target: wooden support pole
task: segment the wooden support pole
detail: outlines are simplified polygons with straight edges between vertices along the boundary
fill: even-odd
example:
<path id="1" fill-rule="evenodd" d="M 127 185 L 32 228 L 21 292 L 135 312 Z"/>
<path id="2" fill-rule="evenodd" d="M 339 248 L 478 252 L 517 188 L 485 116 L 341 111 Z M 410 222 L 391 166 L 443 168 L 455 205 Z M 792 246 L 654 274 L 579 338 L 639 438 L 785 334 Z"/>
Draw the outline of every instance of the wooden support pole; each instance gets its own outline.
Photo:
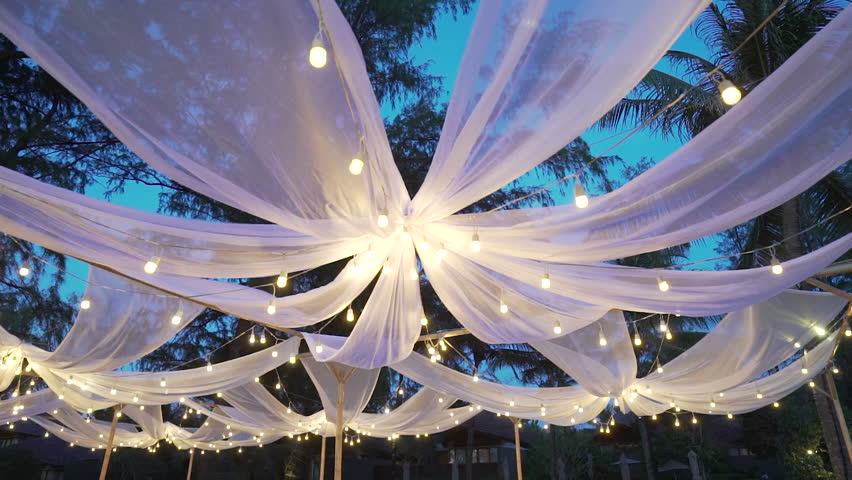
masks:
<path id="1" fill-rule="evenodd" d="M 822 290 L 836 295 L 847 300 L 848 301 L 852 301 L 852 294 L 846 292 L 818 280 L 812 279 L 806 279 L 805 282 Z"/>
<path id="2" fill-rule="evenodd" d="M 319 473 L 319 480 L 325 480 L 325 474 L 326 452 L 326 437 L 322 435 L 321 446 L 321 455 Z"/>
<path id="3" fill-rule="evenodd" d="M 335 449 L 334 480 L 342 480 L 342 467 L 343 445 L 343 410 L 345 390 L 343 381 L 338 380 L 338 389 L 337 412 L 336 424 Z"/>
<path id="4" fill-rule="evenodd" d="M 515 450 L 517 469 L 517 480 L 523 480 L 522 466 L 521 453 L 519 427 L 520 422 L 520 418 L 513 418 L 512 421 L 513 421 L 515 440 Z"/>
<path id="5" fill-rule="evenodd" d="M 839 397 L 836 388 L 836 386 L 831 373 L 826 368 L 822 374 L 825 378 L 823 382 L 829 390 L 828 395 L 835 414 L 835 423 L 838 430 L 838 436 L 841 443 L 840 448 L 843 453 L 845 465 L 852 465 L 852 440 L 843 413 L 843 408 L 839 401 Z M 847 472 L 848 475 L 852 472 Z"/>
<path id="6" fill-rule="evenodd" d="M 190 454 L 188 468 L 186 479 L 186 480 L 190 480 L 191 478 L 193 464 L 194 456 L 194 448 L 190 448 Z"/>
<path id="7" fill-rule="evenodd" d="M 105 480 L 107 473 L 112 450 L 118 420 L 121 409 L 121 405 L 117 405 L 114 411 L 111 427 L 108 439 L 107 446 L 103 460 L 99 480 Z"/>

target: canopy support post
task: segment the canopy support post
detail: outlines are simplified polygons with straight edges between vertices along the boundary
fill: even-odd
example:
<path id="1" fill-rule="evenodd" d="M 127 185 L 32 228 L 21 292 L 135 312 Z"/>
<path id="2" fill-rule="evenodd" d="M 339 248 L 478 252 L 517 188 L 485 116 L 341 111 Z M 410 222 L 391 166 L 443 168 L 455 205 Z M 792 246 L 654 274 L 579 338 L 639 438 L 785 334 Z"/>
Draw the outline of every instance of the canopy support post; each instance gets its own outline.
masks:
<path id="1" fill-rule="evenodd" d="M 194 448 L 190 448 L 190 452 L 188 468 L 186 479 L 186 480 L 190 480 L 191 478 L 193 464 L 194 456 Z"/>
<path id="2" fill-rule="evenodd" d="M 519 427 L 520 422 L 520 418 L 511 418 L 513 423 L 515 440 L 515 451 L 517 470 L 517 480 L 523 480 L 522 466 L 521 455 Z"/>
<path id="3" fill-rule="evenodd" d="M 337 380 L 338 384 L 337 414 L 336 423 L 335 448 L 335 453 L 334 480 L 342 480 L 343 433 L 344 429 L 343 415 L 345 391 L 345 383 L 354 372 L 356 368 L 350 368 L 348 372 L 344 373 L 338 370 L 335 365 L 330 364 L 329 368 Z"/>
<path id="4" fill-rule="evenodd" d="M 112 422 L 105 453 L 102 463 L 102 467 L 100 473 L 99 480 L 105 480 L 107 473 L 113 445 L 117 424 L 121 409 L 121 405 L 115 406 Z"/>
<path id="5" fill-rule="evenodd" d="M 325 474 L 326 452 L 326 437 L 322 435 L 321 446 L 321 456 L 319 470 L 319 480 L 325 480 Z"/>

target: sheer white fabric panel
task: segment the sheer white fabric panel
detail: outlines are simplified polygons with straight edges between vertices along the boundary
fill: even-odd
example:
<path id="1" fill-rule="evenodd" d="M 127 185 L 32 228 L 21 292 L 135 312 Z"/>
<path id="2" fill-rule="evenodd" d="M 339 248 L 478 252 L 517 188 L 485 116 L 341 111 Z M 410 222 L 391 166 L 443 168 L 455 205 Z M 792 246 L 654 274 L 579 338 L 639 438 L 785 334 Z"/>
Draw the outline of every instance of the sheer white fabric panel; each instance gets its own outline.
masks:
<path id="1" fill-rule="evenodd" d="M 31 394 L 8 398 L 4 400 L 0 400 L 0 423 L 15 422 L 25 417 L 27 418 L 54 410 L 62 407 L 66 404 L 59 399 L 56 393 L 48 389 L 42 389 Z M 19 406 L 24 407 L 15 411 L 14 406 Z"/>
<path id="2" fill-rule="evenodd" d="M 318 19 L 309 1 L 255 0 L 238 5 L 158 1 L 129 5 L 105 4 L 67 5 L 50 2 L 9 1 L 0 8 L 0 29 L 80 99 L 127 145 L 153 167 L 189 188 L 268 220 L 316 236 L 352 236 L 352 225 L 343 218 L 375 217 L 375 172 L 381 172 L 390 196 L 406 191 L 389 155 L 372 154 L 370 167 L 362 176 L 351 176 L 346 167 L 360 149 L 356 121 L 382 122 L 375 102 L 354 101 L 355 117 L 350 113 L 332 53 L 325 69 L 313 69 L 307 62 L 307 53 L 318 30 Z M 355 42 L 332 1 L 323 4 L 334 43 L 349 60 L 341 66 L 356 92 L 369 85 L 361 58 Z M 404 198 L 392 198 L 400 206 Z"/>
<path id="3" fill-rule="evenodd" d="M 297 434 L 316 431 L 327 426 L 324 410 L 308 416 L 292 411 L 288 413 L 287 408 L 262 385 L 255 383 L 247 383 L 223 393 L 223 399 L 229 403 L 238 413 L 243 415 L 245 423 L 252 422 L 266 429 L 284 434 Z M 334 436 L 333 428 L 328 428 L 325 433 Z M 229 412 L 229 416 L 239 418 L 239 416 Z"/>
<path id="4" fill-rule="evenodd" d="M 364 409 L 370 398 L 377 382 L 380 369 L 359 369 L 333 363 L 321 363 L 309 357 L 301 360 L 305 368 L 318 392 L 324 408 L 326 418 L 332 423 L 338 423 L 338 377 L 345 379 L 342 415 L 342 421 L 346 426 Z M 337 370 L 337 376 L 332 370 Z"/>
<path id="5" fill-rule="evenodd" d="M 852 115 L 852 89 L 848 84 L 852 69 L 852 10 L 846 9 L 724 116 L 657 165 L 613 193 L 593 198 L 588 208 L 580 210 L 573 205 L 505 211 L 484 214 L 453 216 L 441 224 L 428 225 L 428 230 L 459 249 L 467 249 L 475 227 L 479 230 L 483 251 L 554 262 L 584 262 L 620 258 L 688 242 L 743 223 L 797 195 L 852 157 Z"/>
<path id="6" fill-rule="evenodd" d="M 621 392 L 633 383 L 637 374 L 637 367 L 631 339 L 622 311 L 614 311 L 608 313 L 596 322 L 569 334 L 549 341 L 531 342 L 530 345 L 540 352 L 592 394 L 601 397 L 612 397 L 621 396 Z M 606 345 L 601 345 L 601 339 L 605 340 Z"/>
<path id="7" fill-rule="evenodd" d="M 0 166 L 0 216 L 3 220 L 5 232 L 90 262 L 138 271 L 151 256 L 162 257 L 158 271 L 193 276 L 224 278 L 242 278 L 277 274 L 282 270 L 297 271 L 332 262 L 366 250 L 371 240 L 369 235 L 343 238 L 313 237 L 295 232 L 276 225 L 224 223 L 196 220 L 155 214 L 95 199 L 41 182 Z"/>
<path id="8" fill-rule="evenodd" d="M 846 300 L 829 293 L 788 290 L 773 298 L 740 311 L 730 313 L 701 340 L 664 366 L 664 373 L 652 373 L 638 382 L 640 394 L 646 385 L 652 387 L 654 392 L 679 398 L 685 395 L 714 395 L 751 380 L 787 360 L 818 335 L 819 327 L 827 331 L 829 323 L 845 308 Z"/>
<path id="9" fill-rule="evenodd" d="M 600 398 L 590 394 L 580 387 L 539 388 L 503 385 L 483 380 L 476 381 L 470 376 L 431 362 L 421 355 L 415 353 L 406 359 L 391 366 L 395 370 L 430 389 L 479 405 L 484 409 L 499 413 L 523 418 L 540 420 L 563 426 L 587 422 L 596 416 L 609 402 L 609 398 Z M 545 406 L 545 415 L 541 413 L 541 406 Z"/>
<path id="10" fill-rule="evenodd" d="M 100 409 L 113 403 L 155 405 L 177 402 L 183 397 L 206 395 L 224 391 L 245 383 L 247 378 L 259 376 L 288 361 L 290 355 L 297 355 L 300 338 L 294 337 L 274 346 L 239 358 L 215 364 L 213 372 L 207 372 L 205 367 L 165 372 L 134 372 L 118 371 L 95 373 L 72 374 L 59 369 L 54 370 L 40 365 L 33 367 L 53 391 L 65 393 L 66 401 L 79 408 L 86 408 L 93 405 Z M 69 394 L 77 394 L 85 399 L 82 403 L 72 402 Z M 278 356 L 272 356 L 272 351 L 278 351 Z M 166 386 L 161 386 L 161 380 L 166 380 Z"/>
<path id="11" fill-rule="evenodd" d="M 376 437 L 388 437 L 395 434 L 402 435 L 418 435 L 426 433 L 432 434 L 447 430 L 466 421 L 476 415 L 481 410 L 473 406 L 466 406 L 454 408 L 449 408 L 457 399 L 445 395 L 427 388 L 423 388 L 397 408 L 388 413 L 371 414 L 367 413 L 362 413 L 356 417 L 350 426 L 367 432 L 368 435 Z"/>
<path id="12" fill-rule="evenodd" d="M 323 362 L 336 362 L 360 368 L 376 368 L 396 362 L 408 356 L 417 340 L 422 328 L 420 322 L 422 311 L 419 278 L 412 280 L 409 276 L 411 269 L 416 270 L 416 260 L 413 246 L 409 242 L 397 246 L 390 254 L 387 265 L 383 269 L 375 287 L 353 329 L 341 345 L 324 335 L 304 333 L 304 338 L 315 360 Z M 317 351 L 317 342 L 323 343 L 323 351 Z"/>
<path id="13" fill-rule="evenodd" d="M 170 297 L 164 297 L 156 290 L 96 268 L 90 268 L 88 280 L 89 285 L 84 296 L 92 303 L 88 309 L 80 309 L 73 326 L 54 352 L 40 352 L 36 349 L 28 349 L 30 358 L 44 367 L 62 370 L 69 373 L 97 372 L 115 369 L 130 363 L 153 351 L 166 342 L 203 310 L 204 306 Z M 181 323 L 174 325 L 170 319 L 179 311 L 183 312 Z"/>
<path id="14" fill-rule="evenodd" d="M 570 143 L 634 87 L 662 56 L 694 18 L 709 2 L 705 0 L 675 0 L 595 2 L 574 2 L 550 1 L 516 2 L 506 0 L 481 3 L 456 80 L 438 147 L 425 182 L 412 203 L 412 213 L 418 220 L 426 222 L 440 219 L 461 209 L 512 181 Z"/>

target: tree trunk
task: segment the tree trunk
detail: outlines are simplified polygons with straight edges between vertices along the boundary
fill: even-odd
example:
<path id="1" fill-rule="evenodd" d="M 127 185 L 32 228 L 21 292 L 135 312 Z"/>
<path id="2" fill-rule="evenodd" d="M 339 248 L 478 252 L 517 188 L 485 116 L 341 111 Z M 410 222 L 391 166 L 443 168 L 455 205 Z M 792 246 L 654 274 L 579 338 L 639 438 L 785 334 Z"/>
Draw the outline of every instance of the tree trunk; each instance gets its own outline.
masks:
<path id="1" fill-rule="evenodd" d="M 646 474 L 647 480 L 655 480 L 655 467 L 652 454 L 652 446 L 648 435 L 647 424 L 644 417 L 638 417 L 638 422 L 641 441 L 646 470 Z"/>
<path id="2" fill-rule="evenodd" d="M 834 402 L 816 389 L 812 393 L 820 422 L 833 473 L 837 480 L 847 480 L 852 479 L 852 451 L 849 447 L 848 439 L 843 438 L 841 433 L 845 427 L 845 419 L 842 411 L 835 407 L 840 405 Z M 784 247 L 789 259 L 797 258 L 803 255 L 801 240 L 797 235 L 800 230 L 798 211 L 798 198 L 794 198 L 782 205 L 782 229 L 783 237 L 789 239 L 785 242 Z M 836 391 L 833 377 L 826 372 L 813 379 L 823 392 Z"/>

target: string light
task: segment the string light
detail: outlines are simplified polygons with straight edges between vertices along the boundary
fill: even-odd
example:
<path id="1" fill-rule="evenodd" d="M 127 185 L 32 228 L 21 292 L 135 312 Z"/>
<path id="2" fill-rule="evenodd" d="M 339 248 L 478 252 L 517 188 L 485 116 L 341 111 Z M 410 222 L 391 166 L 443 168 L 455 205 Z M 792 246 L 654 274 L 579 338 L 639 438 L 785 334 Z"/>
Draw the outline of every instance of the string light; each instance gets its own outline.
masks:
<path id="1" fill-rule="evenodd" d="M 551 287 L 551 281 L 549 273 L 544 273 L 541 279 L 541 288 L 546 289 L 550 289 Z"/>
<path id="2" fill-rule="evenodd" d="M 818 336 L 823 336 L 826 334 L 826 330 L 823 327 L 819 326 L 814 326 L 814 330 Z"/>
<path id="3" fill-rule="evenodd" d="M 711 408 L 715 408 L 716 406 L 716 402 L 713 400 L 710 401 L 710 406 Z"/>
<path id="4" fill-rule="evenodd" d="M 348 167 L 350 174 L 357 176 L 361 174 L 363 170 L 364 166 L 364 161 L 358 157 L 352 158 Z"/>
<path id="5" fill-rule="evenodd" d="M 840 371 L 839 370 L 836 366 L 832 366 L 832 373 L 835 374 L 839 374 Z"/>
<path id="6" fill-rule="evenodd" d="M 726 105 L 732 106 L 738 103 L 742 97 L 741 91 L 728 79 L 725 79 L 718 83 L 717 87 L 720 92 L 722 100 Z"/>
<path id="7" fill-rule="evenodd" d="M 260 344 L 265 344 L 266 342 L 265 331 L 261 331 L 260 339 L 259 340 Z"/>
<path id="8" fill-rule="evenodd" d="M 275 303 L 276 297 L 272 296 L 274 297 L 270 299 L 268 304 L 266 308 L 266 313 L 270 315 L 272 315 L 276 313 L 276 305 Z"/>
<path id="9" fill-rule="evenodd" d="M 634 334 L 634 345 L 639 346 L 643 345 L 642 344 L 642 340 L 637 329 Z"/>
<path id="10" fill-rule="evenodd" d="M 562 333 L 562 328 L 560 322 L 557 320 L 554 325 L 553 330 L 554 334 L 556 334 L 558 335 Z"/>
<path id="11" fill-rule="evenodd" d="M 477 373 L 474 373 L 473 377 L 473 381 L 476 382 L 480 381 L 479 380 L 479 377 Z"/>
<path id="12" fill-rule="evenodd" d="M 671 340 L 673 339 L 673 335 L 672 335 L 671 331 L 667 331 L 666 330 L 665 337 L 667 340 Z"/>
<path id="13" fill-rule="evenodd" d="M 780 407 L 780 403 L 776 401 L 777 402 L 773 402 L 773 406 L 774 408 L 778 408 Z"/>
<path id="14" fill-rule="evenodd" d="M 808 374 L 808 368 L 804 367 L 802 368 L 801 369 L 801 373 L 805 375 Z"/>
<path id="15" fill-rule="evenodd" d="M 679 418 L 678 420 L 677 416 L 674 424 L 675 427 L 679 427 L 680 425 Z"/>
<path id="16" fill-rule="evenodd" d="M 507 305 L 503 300 L 501 297 L 500 302 L 499 309 L 500 313 L 504 314 L 508 313 L 508 309 L 509 310 Z"/>
<path id="17" fill-rule="evenodd" d="M 413 281 L 419 279 L 419 276 L 417 271 L 416 268 L 412 267 L 409 272 L 409 279 Z"/>
<path id="18" fill-rule="evenodd" d="M 289 362 L 292 364 L 295 364 L 296 362 L 296 356 L 293 354 L 291 354 L 289 358 Z"/>
<path id="19" fill-rule="evenodd" d="M 324 349 L 322 344 L 319 340 L 316 345 L 316 352 L 318 353 L 322 353 Z"/>
<path id="20" fill-rule="evenodd" d="M 605 334 L 601 331 L 599 334 L 599 345 L 602 346 L 606 346 L 608 342 L 604 335 Z"/>
<path id="21" fill-rule="evenodd" d="M 388 213 L 387 209 L 384 209 L 384 208 L 379 210 L 377 220 L 377 225 L 381 228 L 385 228 L 388 226 L 389 222 Z"/>
<path id="22" fill-rule="evenodd" d="M 353 310 L 351 306 L 347 309 L 346 316 L 346 321 L 349 322 L 353 322 L 355 319 L 355 315 Z"/>
<path id="23" fill-rule="evenodd" d="M 89 298 L 84 296 L 80 303 L 80 308 L 83 310 L 88 310 L 91 306 L 91 302 Z"/>
<path id="24" fill-rule="evenodd" d="M 774 254 L 773 253 L 770 262 L 770 269 L 773 274 L 778 275 L 782 274 L 783 272 L 783 267 L 780 262 Z"/>
<path id="25" fill-rule="evenodd" d="M 698 423 L 697 419 L 693 414 L 692 418 L 692 422 L 693 424 L 697 424 Z"/>
<path id="26" fill-rule="evenodd" d="M 663 374 L 662 373 L 664 372 L 664 368 L 660 365 L 657 369 L 657 373 Z"/>
<path id="27" fill-rule="evenodd" d="M 668 328 L 667 323 L 665 320 L 662 319 L 660 320 L 659 331 L 664 332 L 666 332 Z"/>
<path id="28" fill-rule="evenodd" d="M 758 391 L 756 394 L 756 398 L 758 399 L 762 399 L 763 397 L 763 396 L 762 392 Z"/>
<path id="29" fill-rule="evenodd" d="M 327 63 L 328 54 L 324 44 L 319 33 L 317 36 L 312 42 L 308 57 L 309 62 L 311 66 L 318 69 L 324 68 Z"/>
<path id="30" fill-rule="evenodd" d="M 727 418 L 729 419 L 733 419 L 733 415 L 729 412 L 727 414 Z"/>
<path id="31" fill-rule="evenodd" d="M 288 282 L 288 275 L 286 271 L 282 270 L 279 274 L 279 275 L 276 279 L 276 286 L 279 288 L 285 288 Z"/>
<path id="32" fill-rule="evenodd" d="M 665 280 L 660 277 L 657 277 L 657 280 L 658 288 L 661 292 L 665 292 L 669 291 L 670 287 L 669 283 Z"/>
<path id="33" fill-rule="evenodd" d="M 584 188 L 578 178 L 574 186 L 575 205 L 579 208 L 586 208 L 589 204 L 589 199 L 586 192 Z"/>
<path id="34" fill-rule="evenodd" d="M 167 383 L 164 377 L 160 379 L 160 387 L 166 387 Z"/>
<path id="35" fill-rule="evenodd" d="M 254 344 L 256 342 L 256 338 L 253 330 L 252 330 L 249 338 L 249 342 L 250 344 Z"/>
<path id="36" fill-rule="evenodd" d="M 154 274 L 157 270 L 159 266 L 160 260 L 161 260 L 159 256 L 153 256 L 145 263 L 143 268 L 145 273 L 150 274 Z"/>
<path id="37" fill-rule="evenodd" d="M 845 330 L 844 335 L 847 337 L 852 337 L 852 328 L 848 327 Z"/>
<path id="38" fill-rule="evenodd" d="M 27 258 L 23 263 L 18 270 L 19 276 L 24 277 L 28 276 L 31 272 L 30 262 Z"/>
<path id="39" fill-rule="evenodd" d="M 470 250 L 475 253 L 480 251 L 481 249 L 481 245 L 480 238 L 478 234 L 479 233 L 473 233 L 470 245 Z"/>
<path id="40" fill-rule="evenodd" d="M 428 324 L 428 320 L 424 313 L 421 317 L 420 322 L 422 326 L 427 326 Z"/>
<path id="41" fill-rule="evenodd" d="M 178 310 L 171 318 L 171 322 L 173 325 L 177 325 L 181 323 L 183 315 L 183 311 L 182 310 Z"/>

